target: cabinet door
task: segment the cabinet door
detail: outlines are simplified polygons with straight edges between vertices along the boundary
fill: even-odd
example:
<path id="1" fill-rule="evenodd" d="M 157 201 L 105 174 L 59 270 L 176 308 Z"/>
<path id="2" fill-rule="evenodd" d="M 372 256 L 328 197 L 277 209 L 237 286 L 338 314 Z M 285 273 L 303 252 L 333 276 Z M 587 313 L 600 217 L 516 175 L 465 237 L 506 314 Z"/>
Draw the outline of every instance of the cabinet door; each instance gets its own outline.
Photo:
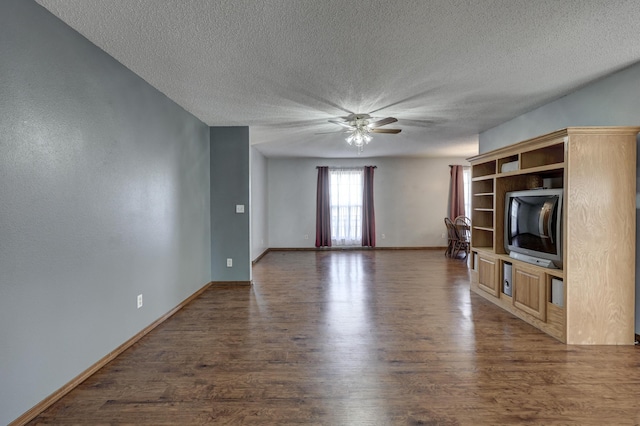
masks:
<path id="1" fill-rule="evenodd" d="M 546 285 L 544 273 L 539 272 L 520 267 L 514 264 L 512 272 L 513 288 L 513 302 L 515 307 L 543 321 L 546 321 Z"/>
<path id="2" fill-rule="evenodd" d="M 481 254 L 478 255 L 478 288 L 498 298 L 500 287 L 498 269 L 498 263 L 495 258 Z"/>

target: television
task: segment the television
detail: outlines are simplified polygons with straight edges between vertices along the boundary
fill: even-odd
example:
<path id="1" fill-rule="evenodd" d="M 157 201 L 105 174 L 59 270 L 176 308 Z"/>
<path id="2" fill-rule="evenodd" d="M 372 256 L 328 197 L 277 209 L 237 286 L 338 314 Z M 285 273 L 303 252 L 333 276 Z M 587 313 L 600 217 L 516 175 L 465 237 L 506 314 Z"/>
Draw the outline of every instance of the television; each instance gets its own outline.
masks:
<path id="1" fill-rule="evenodd" d="M 537 189 L 507 192 L 505 196 L 505 209 L 504 246 L 510 257 L 548 268 L 562 268 L 562 211 L 563 189 L 559 188 L 552 189 Z"/>

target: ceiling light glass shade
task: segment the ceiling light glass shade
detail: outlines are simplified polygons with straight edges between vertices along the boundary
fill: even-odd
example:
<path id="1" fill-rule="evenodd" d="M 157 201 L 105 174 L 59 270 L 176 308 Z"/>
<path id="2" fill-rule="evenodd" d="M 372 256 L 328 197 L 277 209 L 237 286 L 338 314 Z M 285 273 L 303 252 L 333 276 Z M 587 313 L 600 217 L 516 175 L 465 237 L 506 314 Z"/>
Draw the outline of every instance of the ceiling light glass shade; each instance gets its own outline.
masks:
<path id="1" fill-rule="evenodd" d="M 373 139 L 370 133 L 371 129 L 368 125 L 369 124 L 368 120 L 364 119 L 356 119 L 350 124 L 356 128 L 352 131 L 346 139 L 346 141 L 349 145 L 353 145 L 357 147 L 360 153 L 361 151 L 362 153 L 364 145 L 369 143 Z"/>

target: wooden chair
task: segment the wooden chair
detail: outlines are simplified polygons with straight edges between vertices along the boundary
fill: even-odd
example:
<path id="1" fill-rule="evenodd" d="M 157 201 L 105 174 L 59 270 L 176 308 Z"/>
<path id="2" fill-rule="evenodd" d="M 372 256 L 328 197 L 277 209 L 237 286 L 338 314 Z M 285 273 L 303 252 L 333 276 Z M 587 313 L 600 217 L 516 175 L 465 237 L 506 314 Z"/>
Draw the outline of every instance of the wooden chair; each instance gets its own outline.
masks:
<path id="1" fill-rule="evenodd" d="M 458 235 L 458 243 L 455 252 L 455 258 L 461 250 L 465 253 L 464 259 L 469 255 L 470 249 L 471 221 L 469 217 L 463 216 L 457 216 L 453 222 L 455 228 Z"/>
<path id="2" fill-rule="evenodd" d="M 448 243 L 447 248 L 445 252 L 445 257 L 455 257 L 459 244 L 459 236 L 453 221 L 445 216 L 444 221 L 447 231 Z"/>

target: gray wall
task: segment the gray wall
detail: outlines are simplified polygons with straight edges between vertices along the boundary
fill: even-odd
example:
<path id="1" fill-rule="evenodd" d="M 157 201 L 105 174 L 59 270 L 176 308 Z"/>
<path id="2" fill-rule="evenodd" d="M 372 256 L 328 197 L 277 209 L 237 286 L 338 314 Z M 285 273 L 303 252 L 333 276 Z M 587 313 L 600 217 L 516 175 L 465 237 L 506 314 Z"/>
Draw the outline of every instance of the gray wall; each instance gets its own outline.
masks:
<path id="1" fill-rule="evenodd" d="M 482 133 L 479 136 L 479 152 L 482 153 L 520 141 L 563 128 L 573 126 L 640 126 L 640 63 L 595 82 L 569 95 L 565 96 Z"/>
<path id="2" fill-rule="evenodd" d="M 266 158 L 258 151 L 254 148 L 251 148 L 251 203 L 251 260 L 254 260 L 269 248 L 268 221 L 268 211 L 267 162 Z"/>
<path id="3" fill-rule="evenodd" d="M 479 149 L 481 153 L 555 130 L 572 126 L 598 126 L 623 125 L 636 126 L 640 125 L 640 63 L 591 84 L 573 93 L 518 117 L 480 134 L 479 139 Z M 636 246 L 636 333 L 640 335 L 640 249 Z M 637 191 L 640 190 L 640 169 L 637 169 Z M 637 201 L 637 222 L 640 217 L 640 206 Z M 636 243 L 640 234 L 640 227 L 636 228 Z M 640 199 L 640 194 L 636 193 L 636 200 Z"/>
<path id="4" fill-rule="evenodd" d="M 200 122 L 34 2 L 22 0 L 2 0 L 0 8 L 0 424 L 7 424 L 68 382 L 210 281 L 209 128 Z M 136 309 L 136 294 L 143 293 L 144 307 Z"/>
<path id="5" fill-rule="evenodd" d="M 463 158 L 382 158 L 332 159 L 305 158 L 301 159 L 268 159 L 268 200 L 269 246 L 275 248 L 294 248 L 315 247 L 315 223 L 317 167 L 322 165 L 339 167 L 377 165 L 374 177 L 374 194 L 377 247 L 446 247 L 446 239 L 441 236 L 446 231 L 443 220 L 447 213 L 450 173 L 449 164 L 469 164 Z"/>
<path id="6" fill-rule="evenodd" d="M 211 275 L 213 281 L 251 281 L 250 235 L 250 172 L 249 127 L 210 127 L 211 181 Z M 244 205 L 244 213 L 236 213 L 236 205 Z M 230 257 L 233 261 L 233 267 L 227 267 L 225 261 Z"/>

